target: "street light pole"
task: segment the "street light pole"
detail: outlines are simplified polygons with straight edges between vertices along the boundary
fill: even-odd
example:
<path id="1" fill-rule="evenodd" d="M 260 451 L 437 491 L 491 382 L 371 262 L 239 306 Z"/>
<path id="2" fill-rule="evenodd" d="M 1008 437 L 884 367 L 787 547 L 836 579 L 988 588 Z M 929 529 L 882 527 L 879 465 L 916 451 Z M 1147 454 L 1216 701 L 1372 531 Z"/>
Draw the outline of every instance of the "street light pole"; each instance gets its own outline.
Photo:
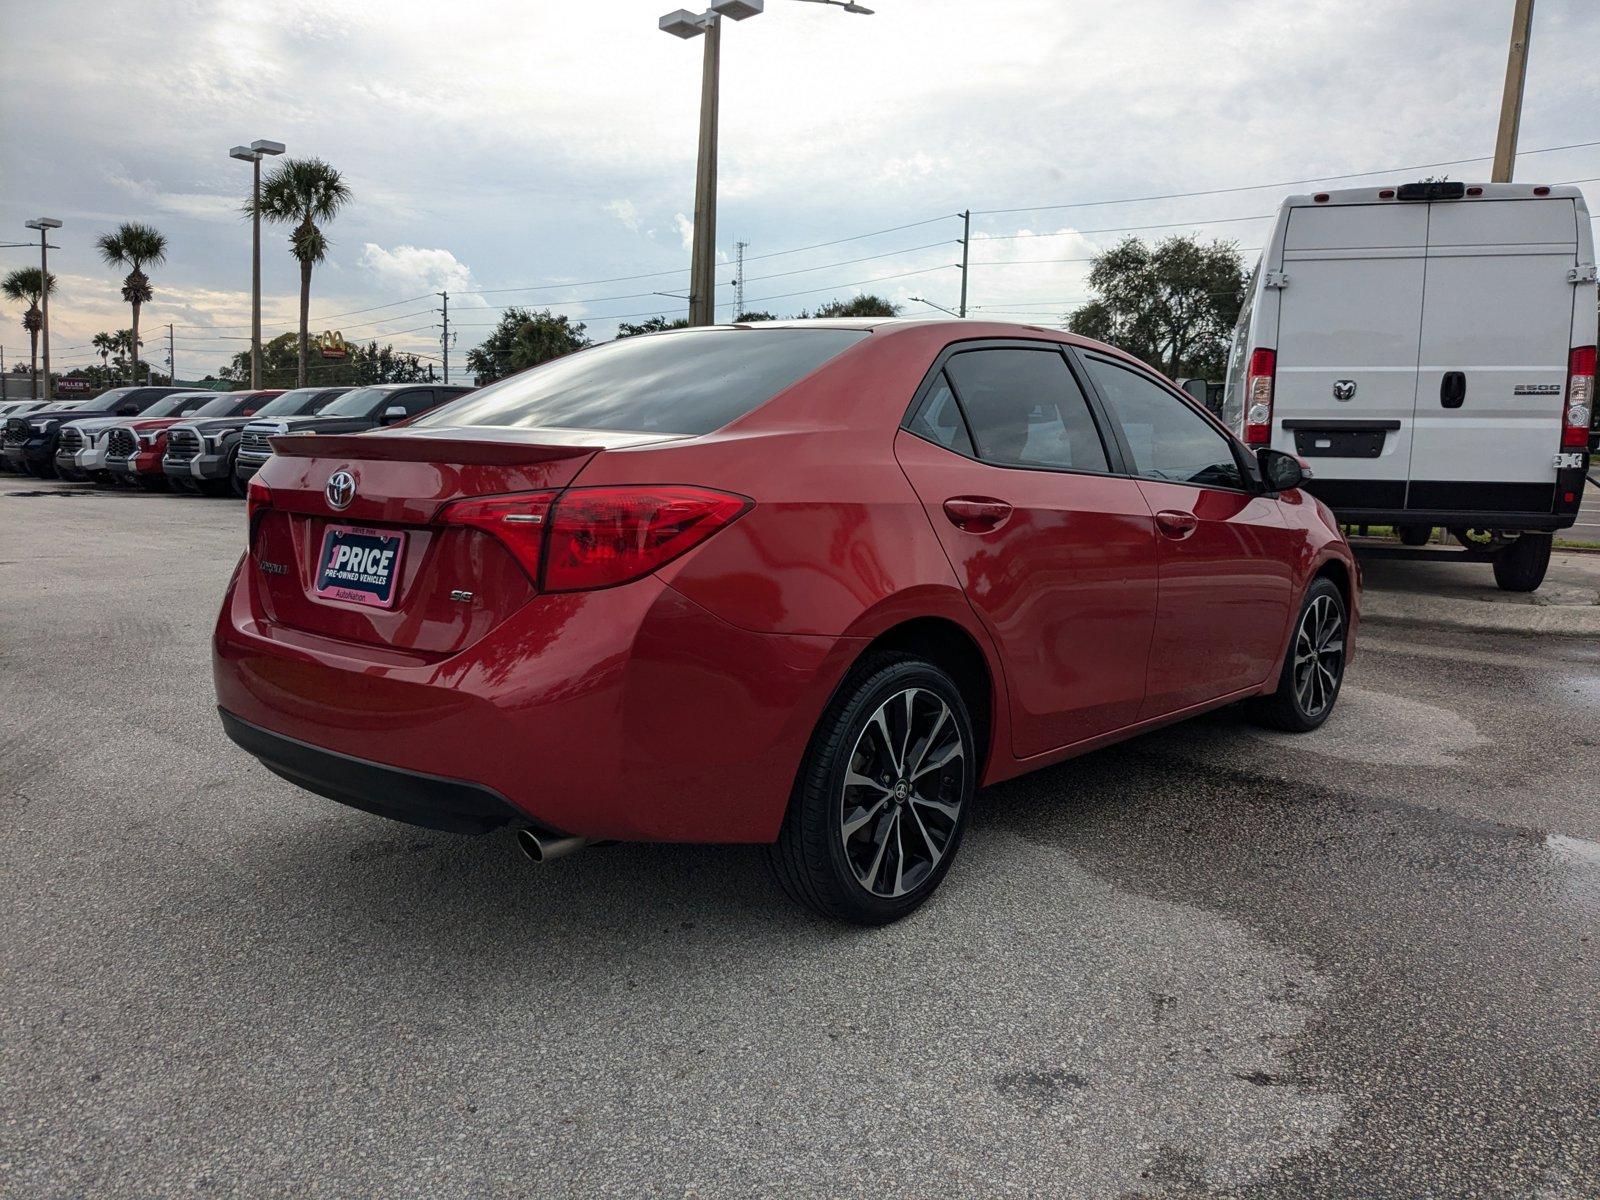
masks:
<path id="1" fill-rule="evenodd" d="M 48 231 L 62 227 L 62 222 L 58 219 L 42 217 L 26 222 L 26 227 L 38 230 L 40 235 L 40 250 L 41 292 L 40 307 L 43 373 L 41 386 L 39 379 L 35 380 L 36 399 L 48 400 L 50 389 L 49 288 L 50 280 L 48 269 Z"/>
<path id="2" fill-rule="evenodd" d="M 230 157 L 253 164 L 253 180 L 251 209 L 252 221 L 252 326 L 251 349 L 251 388 L 258 389 L 261 385 L 261 312 L 260 199 L 261 159 L 266 156 L 282 154 L 286 148 L 283 143 L 259 139 L 246 146 L 236 146 L 230 149 Z"/>
<path id="3" fill-rule="evenodd" d="M 689 299 L 689 322 L 692 327 L 715 323 L 715 256 L 720 56 L 720 17 L 741 20 L 763 13 L 765 0 L 712 0 L 708 9 L 699 15 L 680 8 L 659 18 L 658 28 L 686 40 L 705 35 L 704 48 Z M 807 2 L 830 4 L 861 15 L 871 15 L 872 10 L 845 0 L 807 0 Z"/>

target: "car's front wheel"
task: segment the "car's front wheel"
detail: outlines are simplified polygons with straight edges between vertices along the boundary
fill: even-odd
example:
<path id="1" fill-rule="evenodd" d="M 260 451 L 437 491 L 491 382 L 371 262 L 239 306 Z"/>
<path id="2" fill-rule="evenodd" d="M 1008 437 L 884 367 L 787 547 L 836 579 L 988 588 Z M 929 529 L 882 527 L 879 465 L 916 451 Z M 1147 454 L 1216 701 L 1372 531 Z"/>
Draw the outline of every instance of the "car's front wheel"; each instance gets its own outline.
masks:
<path id="1" fill-rule="evenodd" d="M 1315 579 L 1305 596 L 1275 692 L 1256 701 L 1256 715 L 1265 725 L 1291 732 L 1310 732 L 1326 721 L 1337 701 L 1344 673 L 1348 629 L 1346 608 L 1340 588 L 1326 577 Z"/>
<path id="2" fill-rule="evenodd" d="M 882 924 L 902 918 L 926 900 L 948 871 L 961 843 L 976 786 L 977 750 L 968 708 L 952 678 L 936 665 L 902 654 L 883 654 L 862 663 L 839 690 L 817 726 L 798 776 L 783 827 L 767 857 L 783 889 L 796 901 L 824 915 L 861 924 Z"/>

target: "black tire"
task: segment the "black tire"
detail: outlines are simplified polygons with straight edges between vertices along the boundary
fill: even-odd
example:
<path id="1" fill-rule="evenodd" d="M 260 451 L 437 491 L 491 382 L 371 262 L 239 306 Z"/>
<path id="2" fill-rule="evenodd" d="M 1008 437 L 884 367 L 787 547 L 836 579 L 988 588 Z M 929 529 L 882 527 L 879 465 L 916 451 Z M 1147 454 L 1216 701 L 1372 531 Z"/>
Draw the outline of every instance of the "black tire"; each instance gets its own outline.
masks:
<path id="1" fill-rule="evenodd" d="M 1290 732 L 1308 732 L 1321 726 L 1333 711 L 1343 681 L 1348 621 L 1346 606 L 1340 588 L 1325 576 L 1312 581 L 1296 618 L 1277 688 L 1272 694 L 1254 701 L 1252 708 L 1257 720 L 1268 727 Z M 1331 611 L 1337 623 L 1329 633 L 1324 634 L 1323 615 Z"/>
<path id="2" fill-rule="evenodd" d="M 1493 559 L 1493 569 L 1496 582 L 1500 589 L 1510 592 L 1533 592 L 1542 584 L 1547 571 L 1552 550 L 1553 538 L 1549 534 L 1522 533 L 1514 542 Z"/>
<path id="3" fill-rule="evenodd" d="M 147 492 L 164 492 L 169 490 L 169 483 L 166 477 L 149 474 L 139 474 L 129 477 L 130 481 L 140 490 Z"/>
<path id="4" fill-rule="evenodd" d="M 248 494 L 248 482 L 242 479 L 237 472 L 237 464 L 235 459 L 234 469 L 230 473 L 229 477 L 232 491 L 234 495 L 240 498 L 246 498 Z"/>
<path id="5" fill-rule="evenodd" d="M 937 666 L 906 654 L 884 653 L 862 661 L 841 686 L 821 718 L 802 761 L 778 841 L 766 850 L 767 860 L 783 890 L 798 903 L 826 917 L 866 925 L 886 924 L 906 916 L 933 894 L 959 850 L 975 794 L 978 752 L 968 709 L 952 678 Z M 873 778 L 847 785 L 847 776 L 868 771 Z M 911 718 L 901 717 L 901 699 L 909 692 Z M 921 760 L 942 759 L 931 768 Z"/>
<path id="6" fill-rule="evenodd" d="M 1399 533 L 1402 544 L 1411 547 L 1419 547 L 1427 544 L 1431 539 L 1433 532 L 1433 528 L 1417 525 L 1405 525 L 1400 527 Z"/>

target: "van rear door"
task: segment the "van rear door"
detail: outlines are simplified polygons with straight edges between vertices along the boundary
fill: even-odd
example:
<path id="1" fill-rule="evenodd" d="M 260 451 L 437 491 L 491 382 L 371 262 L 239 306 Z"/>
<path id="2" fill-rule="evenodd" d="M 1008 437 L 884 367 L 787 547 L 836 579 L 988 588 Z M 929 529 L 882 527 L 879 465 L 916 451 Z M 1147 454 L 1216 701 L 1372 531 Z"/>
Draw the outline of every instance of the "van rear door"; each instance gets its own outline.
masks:
<path id="1" fill-rule="evenodd" d="M 1309 488 L 1335 508 L 1400 509 L 1404 503 L 1410 462 L 1427 245 L 1427 205 L 1393 204 L 1292 206 L 1284 236 L 1283 271 L 1289 281 L 1282 294 L 1277 345 L 1274 446 L 1310 460 L 1315 477 Z"/>
<path id="2" fill-rule="evenodd" d="M 1436 201 L 1430 204 L 1422 328 L 1407 507 L 1422 510 L 1551 512 L 1555 486 L 1554 453 L 1559 449 L 1564 389 L 1571 338 L 1573 286 L 1568 277 L 1577 256 L 1577 216 L 1572 198 Z"/>

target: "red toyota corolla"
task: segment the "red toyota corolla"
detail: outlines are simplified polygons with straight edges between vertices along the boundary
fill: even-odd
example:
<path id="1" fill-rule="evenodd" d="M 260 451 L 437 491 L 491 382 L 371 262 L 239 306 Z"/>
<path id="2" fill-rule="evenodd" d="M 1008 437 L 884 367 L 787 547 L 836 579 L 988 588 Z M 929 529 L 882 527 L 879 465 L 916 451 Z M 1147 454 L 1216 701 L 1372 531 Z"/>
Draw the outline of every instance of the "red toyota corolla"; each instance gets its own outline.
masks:
<path id="1" fill-rule="evenodd" d="M 615 341 L 510 377 L 398 428 L 356 435 L 283 437 L 250 489 L 248 552 L 235 571 L 214 634 L 215 683 L 226 732 L 275 772 L 321 795 L 404 822 L 470 833 L 511 826 L 534 858 L 550 858 L 597 839 L 764 843 L 787 892 L 823 913 L 860 922 L 892 921 L 925 900 L 953 862 L 978 788 L 1239 699 L 1281 729 L 1313 730 L 1329 716 L 1354 645 L 1359 570 L 1328 509 L 1302 489 L 1302 465 L 1269 449 L 1253 455 L 1162 377 L 1108 346 L 1042 329 L 967 321 L 801 321 L 689 330 Z"/>

